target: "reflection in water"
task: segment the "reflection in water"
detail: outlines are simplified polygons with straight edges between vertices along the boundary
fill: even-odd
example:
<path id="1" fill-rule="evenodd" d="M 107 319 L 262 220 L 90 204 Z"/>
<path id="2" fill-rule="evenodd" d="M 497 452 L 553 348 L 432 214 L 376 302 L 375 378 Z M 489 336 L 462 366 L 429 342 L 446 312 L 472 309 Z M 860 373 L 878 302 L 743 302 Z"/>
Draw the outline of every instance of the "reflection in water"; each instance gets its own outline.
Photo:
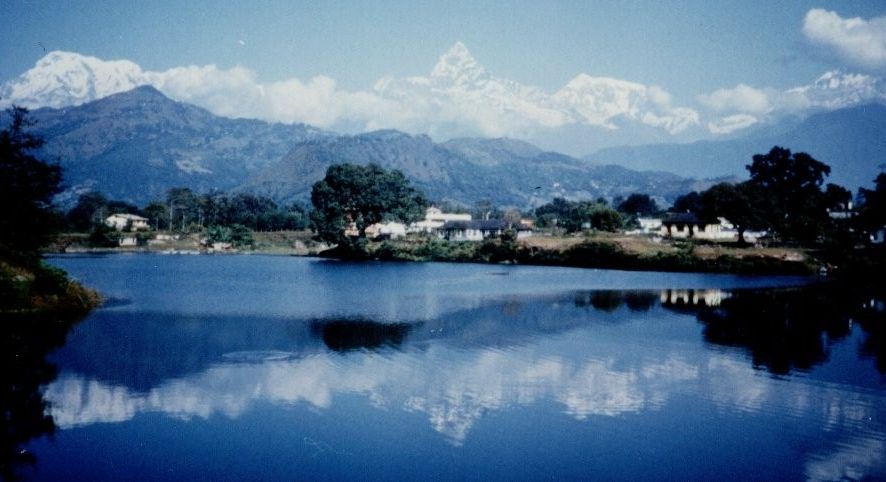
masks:
<path id="1" fill-rule="evenodd" d="M 750 352 L 755 366 L 764 367 L 774 374 L 787 374 L 796 369 L 807 370 L 828 359 L 830 347 L 848 335 L 854 322 L 860 322 L 868 335 L 861 354 L 877 356 L 879 369 L 883 371 L 882 328 L 886 319 L 883 312 L 864 306 L 861 294 L 827 285 L 796 289 L 736 291 L 728 298 L 716 298 L 700 303 L 691 302 L 679 305 L 683 308 L 693 308 L 704 327 L 705 341 L 721 345 L 746 347 Z"/>
<path id="2" fill-rule="evenodd" d="M 36 465 L 36 457 L 23 447 L 32 439 L 53 434 L 57 427 L 47 410 L 47 404 L 40 391 L 41 387 L 57 378 L 57 371 L 55 366 L 47 362 L 46 358 L 48 353 L 64 343 L 72 322 L 44 316 L 4 315 L 0 317 L 0 404 L 0 469 L 0 476 L 5 480 L 14 480 L 22 468 Z"/>
<path id="3" fill-rule="evenodd" d="M 370 350 L 385 347 L 396 348 L 402 344 L 413 325 L 402 323 L 382 323 L 366 320 L 329 320 L 315 321 L 311 323 L 311 329 L 313 333 L 321 337 L 326 346 L 332 350 L 341 352 L 362 349 Z"/>
<path id="4" fill-rule="evenodd" d="M 197 419 L 218 423 L 212 416 L 239 418 L 268 406 L 293 412 L 303 407 L 338 418 L 359 420 L 399 410 L 415 416 L 454 447 L 471 446 L 486 425 L 507 423 L 507 413 L 546 414 L 549 409 L 573 424 L 595 427 L 610 419 L 633 431 L 659 424 L 644 435 L 663 440 L 675 424 L 713 425 L 744 434 L 750 420 L 767 427 L 752 433 L 775 443 L 801 441 L 798 472 L 810 479 L 881 477 L 886 463 L 886 397 L 882 391 L 845 383 L 823 383 L 810 377 L 769 377 L 757 367 L 782 375 L 812 368 L 840 350 L 855 354 L 856 347 L 838 340 L 863 340 L 861 354 L 875 357 L 882 371 L 883 302 L 834 295 L 827 287 L 803 290 L 725 291 L 717 290 L 583 291 L 540 297 L 504 297 L 447 309 L 444 315 L 413 324 L 335 317 L 327 319 L 229 318 L 193 319 L 146 313 L 101 312 L 79 328 L 68 347 L 59 352 L 67 370 L 44 391 L 51 415 L 61 429 L 132 420 L 142 413 L 160 413 L 181 421 Z M 742 350 L 709 350 L 701 341 L 738 347 Z M 411 418 L 404 416 L 394 424 L 402 430 Z M 303 438 L 313 448 L 321 439 Z M 356 398 L 364 405 L 336 401 Z M 750 352 L 753 364 L 741 355 L 743 350 Z M 778 425 L 777 435 L 765 431 Z"/>

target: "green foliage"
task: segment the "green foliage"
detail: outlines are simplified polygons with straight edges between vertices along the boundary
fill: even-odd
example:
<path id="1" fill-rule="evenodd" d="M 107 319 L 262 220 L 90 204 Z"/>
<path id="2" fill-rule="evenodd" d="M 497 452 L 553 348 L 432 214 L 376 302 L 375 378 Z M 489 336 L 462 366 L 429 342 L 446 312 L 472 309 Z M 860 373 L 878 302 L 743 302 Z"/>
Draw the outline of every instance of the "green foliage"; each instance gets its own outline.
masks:
<path id="1" fill-rule="evenodd" d="M 863 188 L 859 190 L 859 196 L 861 203 L 859 211 L 859 221 L 862 228 L 867 231 L 871 231 L 882 228 L 886 225 L 886 173 L 880 173 L 875 180 L 875 189 L 872 190 Z"/>
<path id="2" fill-rule="evenodd" d="M 764 224 L 783 240 L 808 244 L 817 241 L 826 228 L 829 221 L 827 210 L 827 200 L 821 188 L 825 178 L 830 172 L 830 167 L 805 153 L 792 154 L 790 150 L 775 146 L 766 154 L 754 154 L 752 164 L 747 166 L 750 176 L 749 185 L 757 189 L 760 195 L 757 199 Z"/>
<path id="3" fill-rule="evenodd" d="M 705 219 L 714 219 L 718 217 L 724 217 L 732 223 L 738 232 L 740 242 L 744 242 L 744 232 L 750 229 L 763 229 L 767 227 L 766 214 L 762 208 L 770 203 L 766 198 L 763 190 L 751 183 L 746 182 L 738 184 L 722 183 L 713 186 L 701 194 L 698 201 L 698 215 Z"/>
<path id="4" fill-rule="evenodd" d="M 169 220 L 169 211 L 167 205 L 157 201 L 155 201 L 148 204 L 143 211 L 144 216 L 148 218 L 148 222 L 154 229 L 158 229 L 165 224 L 168 230 L 170 229 Z"/>
<path id="5" fill-rule="evenodd" d="M 9 110 L 10 125 L 0 132 L 0 256 L 16 259 L 33 264 L 39 260 L 39 249 L 51 240 L 60 227 L 60 217 L 54 210 L 51 203 L 54 195 L 60 191 L 61 169 L 58 165 L 49 165 L 34 157 L 31 152 L 42 145 L 42 140 L 25 132 L 28 122 L 26 109 L 14 107 Z"/>
<path id="6" fill-rule="evenodd" d="M 332 243 L 343 244 L 348 242 L 345 231 L 352 222 L 357 231 L 359 240 L 365 238 L 365 231 L 368 226 L 386 220 L 394 220 L 406 223 L 420 219 L 428 203 L 422 194 L 411 187 L 403 174 L 398 170 L 388 171 L 375 164 L 363 166 L 351 164 L 337 164 L 329 167 L 324 178 L 313 185 L 311 198 L 314 209 L 311 214 L 312 226 L 320 239 Z"/>
<path id="7" fill-rule="evenodd" d="M 206 229 L 205 236 L 208 243 L 230 243 L 236 247 L 250 247 L 254 245 L 254 240 L 251 231 L 245 226 L 239 224 L 235 224 L 231 226 L 226 226 L 214 225 Z"/>
<path id="8" fill-rule="evenodd" d="M 629 215 L 644 216 L 652 215 L 659 212 L 659 208 L 654 200 L 647 194 L 633 193 L 628 198 L 615 205 L 619 212 Z"/>
<path id="9" fill-rule="evenodd" d="M 694 213 L 698 214 L 702 208 L 701 203 L 701 196 L 699 192 L 694 191 L 687 194 L 679 196 L 675 201 L 671 209 L 673 212 L 680 213 Z"/>
<path id="10" fill-rule="evenodd" d="M 588 228 L 597 230 L 614 232 L 622 228 L 623 220 L 621 215 L 604 203 L 585 201 L 572 202 L 561 198 L 555 198 L 552 202 L 539 207 L 535 211 L 537 222 L 541 227 L 559 227 L 564 229 L 568 232 L 577 232 Z"/>
<path id="11" fill-rule="evenodd" d="M 66 229 L 79 232 L 89 231 L 94 225 L 103 223 L 106 218 L 111 215 L 117 213 L 124 213 L 141 215 L 142 211 L 137 206 L 123 201 L 107 199 L 103 194 L 96 192 L 88 192 L 80 196 L 76 205 L 65 214 L 65 219 Z"/>
<path id="12" fill-rule="evenodd" d="M 119 246 L 120 234 L 117 230 L 102 223 L 94 225 L 92 230 L 88 238 L 88 244 L 92 247 L 107 248 Z"/>

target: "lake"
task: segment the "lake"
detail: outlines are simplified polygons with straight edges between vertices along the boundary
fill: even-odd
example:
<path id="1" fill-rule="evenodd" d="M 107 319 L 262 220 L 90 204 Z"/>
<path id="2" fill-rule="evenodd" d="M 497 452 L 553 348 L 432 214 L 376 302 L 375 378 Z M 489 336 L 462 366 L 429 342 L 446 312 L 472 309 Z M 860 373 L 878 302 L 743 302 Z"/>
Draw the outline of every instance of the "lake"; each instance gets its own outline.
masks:
<path id="1" fill-rule="evenodd" d="M 883 296 L 795 278 L 632 272 L 543 267 L 432 263 L 354 263 L 295 257 L 120 254 L 103 256 L 56 256 L 48 260 L 106 296 L 107 304 L 67 330 L 50 323 L 27 326 L 6 323 L 4 338 L 17 374 L 6 376 L 4 393 L 14 393 L 3 451 L 4 467 L 36 480 L 432 479 L 664 479 L 817 480 L 886 478 L 886 328 Z"/>

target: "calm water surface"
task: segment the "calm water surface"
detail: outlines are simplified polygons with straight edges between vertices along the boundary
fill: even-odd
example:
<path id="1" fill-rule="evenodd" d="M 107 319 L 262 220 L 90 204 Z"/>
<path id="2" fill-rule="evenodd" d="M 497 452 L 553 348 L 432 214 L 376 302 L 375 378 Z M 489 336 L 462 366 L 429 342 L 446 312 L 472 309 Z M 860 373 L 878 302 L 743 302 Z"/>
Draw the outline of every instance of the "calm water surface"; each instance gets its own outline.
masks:
<path id="1" fill-rule="evenodd" d="M 36 479 L 413 479 L 715 479 L 818 480 L 886 478 L 886 329 L 882 296 L 805 283 L 798 278 L 766 278 L 459 264 L 349 263 L 290 257 L 113 255 L 51 258 L 51 262 L 109 297 L 109 303 L 44 347 L 29 369 L 43 375 L 32 401 L 55 430 L 25 422 L 3 452 L 21 475 Z"/>

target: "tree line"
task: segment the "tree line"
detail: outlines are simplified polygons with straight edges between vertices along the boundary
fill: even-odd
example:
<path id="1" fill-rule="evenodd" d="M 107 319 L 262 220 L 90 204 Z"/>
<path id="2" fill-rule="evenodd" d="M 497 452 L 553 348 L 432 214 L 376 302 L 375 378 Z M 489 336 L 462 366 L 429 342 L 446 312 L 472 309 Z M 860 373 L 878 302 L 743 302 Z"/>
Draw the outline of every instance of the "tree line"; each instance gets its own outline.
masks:
<path id="1" fill-rule="evenodd" d="M 64 219 L 67 230 L 80 232 L 89 231 L 104 224 L 105 218 L 116 213 L 129 213 L 146 217 L 153 229 L 187 233 L 215 226 L 243 226 L 254 231 L 271 231 L 304 229 L 308 227 L 308 211 L 298 203 L 281 206 L 270 197 L 248 193 L 238 193 L 232 194 L 218 191 L 205 194 L 197 194 L 185 186 L 168 189 L 165 200 L 152 202 L 143 208 L 124 201 L 109 199 L 99 192 L 89 192 L 80 196 L 75 206 L 66 213 Z"/>
<path id="2" fill-rule="evenodd" d="M 358 239 L 364 238 L 368 225 L 394 219 L 406 223 L 420 219 L 429 202 L 425 195 L 412 187 L 402 172 L 370 165 L 338 164 L 329 167 L 325 177 L 313 185 L 310 210 L 297 203 L 282 206 L 269 197 L 251 193 L 214 192 L 199 194 L 184 186 L 169 189 L 164 199 L 153 201 L 143 208 L 93 192 L 81 195 L 75 206 L 62 216 L 52 203 L 53 196 L 60 191 L 61 167 L 40 162 L 32 153 L 41 141 L 27 133 L 26 109 L 10 109 L 11 124 L 0 133 L 0 177 L 4 184 L 0 194 L 0 250 L 7 255 L 33 256 L 34 246 L 44 246 L 58 230 L 83 231 L 102 229 L 106 217 L 113 213 L 126 212 L 145 216 L 154 229 L 181 232 L 204 232 L 215 226 L 260 231 L 313 229 L 319 238 L 337 244 L 349 241 L 349 227 Z M 824 182 L 832 169 L 809 154 L 775 146 L 767 153 L 754 155 L 748 166 L 749 180 L 737 183 L 719 183 L 704 191 L 688 193 L 676 199 L 671 211 L 692 213 L 702 219 L 726 218 L 735 225 L 740 237 L 748 230 L 766 230 L 776 241 L 807 246 L 833 243 L 850 245 L 886 225 L 886 172 L 876 176 L 874 189 L 860 189 L 856 196 L 841 186 Z M 513 209 L 502 211 L 485 201 L 477 204 L 474 215 L 480 218 L 496 217 L 516 224 L 523 216 L 533 216 L 538 226 L 573 232 L 585 230 L 616 231 L 634 226 L 637 218 L 663 212 L 648 194 L 635 193 L 625 198 L 570 201 L 558 198 L 527 214 Z M 840 220 L 829 214 L 835 211 L 847 211 L 853 199 L 856 205 L 852 215 Z"/>

